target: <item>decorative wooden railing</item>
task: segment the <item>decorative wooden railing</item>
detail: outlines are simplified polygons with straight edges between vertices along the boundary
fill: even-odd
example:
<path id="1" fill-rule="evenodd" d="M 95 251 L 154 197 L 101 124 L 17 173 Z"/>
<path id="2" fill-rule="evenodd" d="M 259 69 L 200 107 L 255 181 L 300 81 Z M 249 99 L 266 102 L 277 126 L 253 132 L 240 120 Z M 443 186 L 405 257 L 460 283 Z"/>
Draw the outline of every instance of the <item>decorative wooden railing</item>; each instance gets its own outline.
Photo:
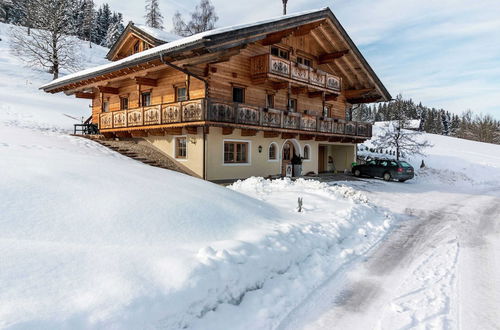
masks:
<path id="1" fill-rule="evenodd" d="M 268 54 L 263 54 L 251 58 L 251 74 L 253 79 L 266 78 L 268 74 L 279 76 L 320 87 L 331 90 L 336 92 L 340 92 L 341 86 L 341 79 L 338 77 L 330 74 L 319 69 L 313 68 Z"/>
<path id="2" fill-rule="evenodd" d="M 371 137 L 372 133 L 372 125 L 368 123 L 354 122 L 300 113 L 267 108 L 262 108 L 255 106 L 211 99 L 199 99 L 189 101 L 164 104 L 133 109 L 110 112 L 100 114 L 100 129 L 104 130 L 143 126 L 150 126 L 177 123 L 201 121 L 206 121 L 278 128 L 303 131 L 328 133 L 340 135 Z"/>

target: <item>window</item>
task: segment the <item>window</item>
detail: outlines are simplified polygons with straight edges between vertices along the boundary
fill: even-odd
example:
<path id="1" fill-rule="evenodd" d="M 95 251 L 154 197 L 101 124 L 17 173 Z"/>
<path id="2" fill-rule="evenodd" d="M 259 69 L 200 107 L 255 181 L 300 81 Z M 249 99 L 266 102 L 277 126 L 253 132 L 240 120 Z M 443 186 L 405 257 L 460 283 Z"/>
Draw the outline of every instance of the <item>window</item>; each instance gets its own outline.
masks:
<path id="1" fill-rule="evenodd" d="M 103 101 L 102 110 L 104 112 L 109 112 L 109 101 Z"/>
<path id="2" fill-rule="evenodd" d="M 134 53 L 138 53 L 140 50 L 140 42 L 138 41 L 134 44 L 133 51 Z"/>
<path id="3" fill-rule="evenodd" d="M 274 95 L 272 94 L 267 94 L 266 99 L 266 106 L 269 108 L 274 108 Z"/>
<path id="4" fill-rule="evenodd" d="M 289 60 L 289 52 L 286 50 L 276 47 L 271 47 L 271 54 L 278 57 Z"/>
<path id="5" fill-rule="evenodd" d="M 233 102 L 240 103 L 244 103 L 245 95 L 245 89 L 240 87 L 233 87 Z"/>
<path id="6" fill-rule="evenodd" d="M 331 112 L 332 106 L 328 104 L 325 104 L 323 111 L 323 117 L 331 117 L 331 116 L 332 110 Z"/>
<path id="7" fill-rule="evenodd" d="M 268 156 L 268 160 L 277 160 L 277 144 L 273 142 L 273 143 L 270 144 L 269 149 Z"/>
<path id="8" fill-rule="evenodd" d="M 224 144 L 224 163 L 248 163 L 248 142 L 225 141 Z"/>
<path id="9" fill-rule="evenodd" d="M 411 165 L 406 162 L 402 161 L 400 161 L 401 166 L 407 168 L 411 168 Z"/>
<path id="10" fill-rule="evenodd" d="M 303 158 L 306 160 L 309 160 L 310 158 L 310 147 L 309 145 L 305 145 L 304 148 L 303 154 Z"/>
<path id="11" fill-rule="evenodd" d="M 184 101 L 188 100 L 187 99 L 187 88 L 185 87 L 176 87 L 176 98 L 177 102 Z"/>
<path id="12" fill-rule="evenodd" d="M 389 162 L 387 161 L 381 161 L 379 164 L 380 166 L 387 167 Z"/>
<path id="13" fill-rule="evenodd" d="M 291 160 L 292 157 L 291 152 L 291 146 L 289 142 L 288 142 L 284 144 L 283 149 L 283 160 Z"/>
<path id="14" fill-rule="evenodd" d="M 120 109 L 123 110 L 127 110 L 128 108 L 128 98 L 126 97 L 120 97 Z"/>
<path id="15" fill-rule="evenodd" d="M 175 158 L 182 159 L 186 159 L 187 155 L 187 141 L 186 137 L 176 137 L 175 140 Z"/>
<path id="16" fill-rule="evenodd" d="M 149 92 L 143 92 L 141 95 L 141 106 L 150 106 L 151 104 L 151 93 Z"/>
<path id="17" fill-rule="evenodd" d="M 312 67 L 312 61 L 310 59 L 302 57 L 297 57 L 297 63 L 305 65 L 305 66 Z"/>
<path id="18" fill-rule="evenodd" d="M 297 110 L 297 99 L 289 99 L 289 111 L 296 112 Z"/>

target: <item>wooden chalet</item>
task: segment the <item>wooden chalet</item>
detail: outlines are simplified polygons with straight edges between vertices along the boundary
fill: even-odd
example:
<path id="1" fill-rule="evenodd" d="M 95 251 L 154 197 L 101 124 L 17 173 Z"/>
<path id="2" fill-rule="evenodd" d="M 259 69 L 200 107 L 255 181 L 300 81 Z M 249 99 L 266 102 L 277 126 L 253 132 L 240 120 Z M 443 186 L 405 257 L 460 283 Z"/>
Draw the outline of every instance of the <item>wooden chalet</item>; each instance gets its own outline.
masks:
<path id="1" fill-rule="evenodd" d="M 41 87 L 44 91 L 52 93 L 62 92 L 92 101 L 92 122 L 98 125 L 100 134 L 110 138 L 146 140 L 172 158 L 186 166 L 202 179 L 222 180 L 283 174 L 295 153 L 303 158 L 303 174 L 349 170 L 356 155 L 356 144 L 371 138 L 371 124 L 346 120 L 346 111 L 355 104 L 391 100 L 390 95 L 329 8 L 289 15 L 266 21 L 212 30 L 181 39 L 162 40 L 140 27 L 130 24 L 108 54 L 111 63 L 63 77 Z"/>

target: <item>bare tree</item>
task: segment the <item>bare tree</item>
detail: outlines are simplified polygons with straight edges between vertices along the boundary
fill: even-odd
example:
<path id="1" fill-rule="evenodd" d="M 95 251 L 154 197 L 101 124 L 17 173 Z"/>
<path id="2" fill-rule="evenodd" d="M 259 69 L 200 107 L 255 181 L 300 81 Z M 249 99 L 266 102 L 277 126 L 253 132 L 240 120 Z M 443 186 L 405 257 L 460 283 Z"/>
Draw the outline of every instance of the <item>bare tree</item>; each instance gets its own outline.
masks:
<path id="1" fill-rule="evenodd" d="M 196 6 L 195 11 L 191 15 L 191 19 L 187 24 L 183 19 L 181 14 L 177 11 L 173 18 L 173 22 L 174 28 L 173 32 L 178 35 L 186 37 L 198 33 L 210 30 L 215 28 L 215 24 L 218 19 L 218 17 L 215 11 L 215 7 L 211 4 L 209 0 L 201 0 L 200 4 Z"/>
<path id="2" fill-rule="evenodd" d="M 395 101 L 396 103 L 394 115 L 394 120 L 385 123 L 380 132 L 374 141 L 374 146 L 378 148 L 389 149 L 396 149 L 396 157 L 398 161 L 403 153 L 406 155 L 422 154 L 424 149 L 433 146 L 426 140 L 421 139 L 422 132 L 408 129 L 411 128 L 411 124 L 410 120 L 407 116 L 407 112 L 401 95 L 398 95 Z"/>
<path id="3" fill-rule="evenodd" d="M 163 29 L 163 17 L 160 11 L 159 6 L 159 0 L 146 0 L 146 8 L 145 6 L 146 12 L 145 18 L 146 20 L 146 25 L 150 27 L 159 29 Z"/>
<path id="4" fill-rule="evenodd" d="M 36 5 L 37 14 L 33 21 L 33 28 L 31 35 L 27 35 L 24 29 L 17 27 L 12 29 L 10 34 L 11 50 L 29 66 L 41 68 L 53 74 L 53 79 L 57 79 L 61 68 L 70 69 L 78 69 L 78 58 L 76 54 L 77 38 L 69 36 L 71 32 L 70 15 L 70 5 L 69 1 L 63 0 L 40 0 L 36 1 L 32 0 L 35 7 Z"/>

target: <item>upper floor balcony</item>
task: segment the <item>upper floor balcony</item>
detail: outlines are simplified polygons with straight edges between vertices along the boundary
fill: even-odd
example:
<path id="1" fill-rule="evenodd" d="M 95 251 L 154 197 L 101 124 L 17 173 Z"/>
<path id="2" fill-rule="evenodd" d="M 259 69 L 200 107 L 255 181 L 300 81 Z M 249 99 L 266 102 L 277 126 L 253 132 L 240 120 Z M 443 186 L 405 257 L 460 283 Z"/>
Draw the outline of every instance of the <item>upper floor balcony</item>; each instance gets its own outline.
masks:
<path id="1" fill-rule="evenodd" d="M 152 129 L 172 126 L 172 124 L 184 123 L 193 125 L 208 126 L 212 125 L 259 130 L 306 134 L 310 135 L 319 133 L 323 136 L 335 136 L 357 138 L 363 141 L 372 136 L 372 125 L 368 123 L 355 122 L 295 112 L 285 111 L 242 104 L 213 99 L 198 99 L 188 101 L 154 105 L 132 109 L 101 113 L 99 119 L 99 127 L 101 131 L 110 132 L 115 130 L 138 129 Z"/>
<path id="2" fill-rule="evenodd" d="M 341 78 L 338 77 L 324 71 L 301 64 L 269 54 L 263 54 L 251 58 L 251 75 L 253 80 L 275 78 L 279 80 L 285 80 L 323 90 L 329 92 L 340 93 L 341 87 Z"/>

